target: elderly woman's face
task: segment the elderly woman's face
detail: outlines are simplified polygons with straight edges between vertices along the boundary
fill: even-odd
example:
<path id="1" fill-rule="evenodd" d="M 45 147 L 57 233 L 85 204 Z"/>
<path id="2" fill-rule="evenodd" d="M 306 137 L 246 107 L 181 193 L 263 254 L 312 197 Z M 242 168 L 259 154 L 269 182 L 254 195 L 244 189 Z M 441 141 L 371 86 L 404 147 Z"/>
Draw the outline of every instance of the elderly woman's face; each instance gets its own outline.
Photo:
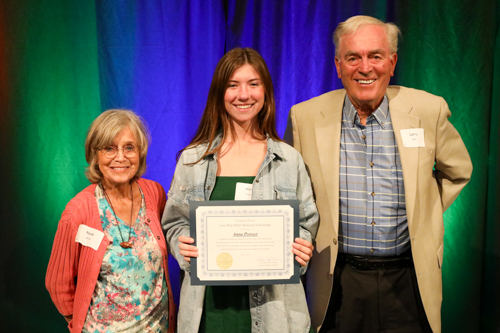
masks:
<path id="1" fill-rule="evenodd" d="M 116 136 L 111 146 L 119 149 L 114 157 L 106 156 L 105 149 L 98 151 L 98 161 L 99 169 L 103 176 L 103 183 L 108 187 L 119 187 L 128 184 L 138 171 L 140 158 L 139 157 L 139 148 L 135 136 L 129 127 L 126 127 Z M 136 148 L 132 152 L 131 148 L 132 146 Z M 108 146 L 107 150 L 111 150 Z"/>

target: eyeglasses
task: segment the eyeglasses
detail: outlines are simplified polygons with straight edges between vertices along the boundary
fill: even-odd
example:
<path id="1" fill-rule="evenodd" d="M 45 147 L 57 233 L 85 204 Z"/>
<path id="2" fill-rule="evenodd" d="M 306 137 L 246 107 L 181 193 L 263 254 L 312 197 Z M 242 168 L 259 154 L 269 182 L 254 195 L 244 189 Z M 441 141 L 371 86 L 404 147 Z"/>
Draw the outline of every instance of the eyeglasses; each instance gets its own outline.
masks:
<path id="1" fill-rule="evenodd" d="M 122 150 L 125 157 L 130 158 L 136 157 L 141 147 L 130 144 L 128 144 L 121 148 L 120 148 L 116 146 L 104 146 L 100 148 L 95 148 L 98 150 L 102 152 L 106 158 L 114 158 L 117 154 L 119 150 Z"/>

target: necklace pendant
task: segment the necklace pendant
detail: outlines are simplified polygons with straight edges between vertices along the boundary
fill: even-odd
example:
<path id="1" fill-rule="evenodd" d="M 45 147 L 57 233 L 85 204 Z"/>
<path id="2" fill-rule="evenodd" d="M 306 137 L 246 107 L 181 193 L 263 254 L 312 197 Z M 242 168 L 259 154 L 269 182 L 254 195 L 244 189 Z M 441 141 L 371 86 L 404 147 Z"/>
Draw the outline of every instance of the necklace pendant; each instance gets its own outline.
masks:
<path id="1" fill-rule="evenodd" d="M 132 248 L 132 243 L 130 242 L 121 242 L 120 245 L 123 248 Z"/>

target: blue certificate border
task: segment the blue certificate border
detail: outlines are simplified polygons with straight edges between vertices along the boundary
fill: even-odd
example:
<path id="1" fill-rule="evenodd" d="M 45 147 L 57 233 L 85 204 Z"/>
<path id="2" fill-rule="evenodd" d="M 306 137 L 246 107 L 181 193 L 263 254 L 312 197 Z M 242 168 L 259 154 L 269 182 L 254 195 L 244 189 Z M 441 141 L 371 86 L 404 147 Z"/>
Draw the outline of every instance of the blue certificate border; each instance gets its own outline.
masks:
<path id="1" fill-rule="evenodd" d="M 239 200 L 237 201 L 231 200 L 225 201 L 191 201 L 189 209 L 190 225 L 190 235 L 195 241 L 194 245 L 197 245 L 196 234 L 196 211 L 198 207 L 207 206 L 276 206 L 287 205 L 293 207 L 293 215 L 294 221 L 293 225 L 294 239 L 300 236 L 299 231 L 299 200 Z M 283 284 L 296 284 L 300 282 L 300 264 L 294 259 L 293 275 L 289 278 L 285 279 L 266 279 L 230 280 L 218 280 L 202 281 L 198 278 L 197 263 L 198 258 L 191 258 L 191 285 L 212 285 L 216 286 L 231 285 L 260 285 Z"/>

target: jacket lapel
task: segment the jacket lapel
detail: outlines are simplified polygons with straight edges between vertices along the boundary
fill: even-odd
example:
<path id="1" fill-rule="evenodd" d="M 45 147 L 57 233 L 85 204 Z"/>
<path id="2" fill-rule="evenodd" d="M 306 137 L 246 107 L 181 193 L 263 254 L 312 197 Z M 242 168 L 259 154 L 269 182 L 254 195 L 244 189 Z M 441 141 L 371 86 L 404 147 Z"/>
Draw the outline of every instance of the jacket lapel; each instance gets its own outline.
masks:
<path id="1" fill-rule="evenodd" d="M 396 139 L 402 165 L 405 193 L 407 217 L 409 226 L 413 220 L 413 215 L 415 206 L 417 187 L 418 159 L 418 148 L 414 147 L 410 148 L 405 148 L 402 141 L 401 130 L 421 127 L 420 122 L 420 118 L 411 115 L 412 105 L 408 103 L 408 98 L 404 97 L 399 87 L 390 87 L 386 90 L 389 101 L 389 108 L 391 115 L 395 137 Z"/>
<path id="2" fill-rule="evenodd" d="M 342 110 L 345 96 L 345 92 L 339 96 L 336 96 L 328 103 L 323 104 L 319 109 L 320 115 L 316 120 L 316 124 L 315 129 L 316 133 L 317 150 L 323 181 L 323 185 L 327 194 L 328 201 L 333 222 L 333 226 L 336 238 L 338 234 L 339 188 L 339 167 L 340 139 L 342 115 Z"/>

